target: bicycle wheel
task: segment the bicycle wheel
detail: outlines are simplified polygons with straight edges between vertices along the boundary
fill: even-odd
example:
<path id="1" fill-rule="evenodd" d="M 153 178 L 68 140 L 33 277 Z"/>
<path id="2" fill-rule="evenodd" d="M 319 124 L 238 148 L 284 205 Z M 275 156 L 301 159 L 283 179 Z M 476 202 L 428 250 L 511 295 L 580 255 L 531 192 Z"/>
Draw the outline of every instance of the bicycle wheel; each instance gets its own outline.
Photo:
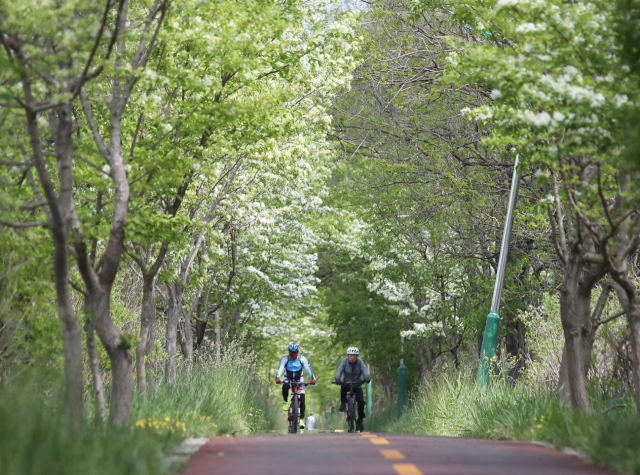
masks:
<path id="1" fill-rule="evenodd" d="M 355 432 L 356 410 L 356 402 L 354 396 L 350 396 L 348 400 L 347 411 L 347 417 L 349 428 L 349 432 Z"/>
<path id="2" fill-rule="evenodd" d="M 291 433 L 298 433 L 299 423 L 299 400 L 297 395 L 293 397 L 292 404 L 291 427 Z"/>
<path id="3" fill-rule="evenodd" d="M 348 422 L 349 427 L 348 432 L 351 433 L 355 432 L 355 422 L 353 419 L 349 419 Z"/>

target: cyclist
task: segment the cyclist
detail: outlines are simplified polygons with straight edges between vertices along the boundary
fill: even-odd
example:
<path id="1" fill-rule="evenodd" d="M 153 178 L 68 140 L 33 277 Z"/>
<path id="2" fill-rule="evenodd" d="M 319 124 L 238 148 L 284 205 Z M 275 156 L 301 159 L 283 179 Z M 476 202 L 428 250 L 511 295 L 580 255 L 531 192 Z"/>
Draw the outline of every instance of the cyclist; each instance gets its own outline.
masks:
<path id="1" fill-rule="evenodd" d="M 347 356 L 342 360 L 337 369 L 335 375 L 335 379 L 336 383 L 341 383 L 340 379 L 344 373 L 344 380 L 341 386 L 341 401 L 340 412 L 346 411 L 347 393 L 349 389 L 349 384 L 360 383 L 363 377 L 365 383 L 370 383 L 370 376 L 366 366 L 361 358 L 358 357 L 359 351 L 358 347 L 349 347 L 347 350 Z M 363 391 L 361 387 L 356 387 L 354 391 L 356 395 L 356 399 L 358 411 L 358 417 L 356 423 L 356 430 L 363 431 L 363 424 L 362 419 L 365 418 Z"/>
<path id="2" fill-rule="evenodd" d="M 281 383 L 281 377 L 284 372 L 284 381 L 282 389 L 283 400 L 287 403 L 290 386 L 287 382 L 292 381 L 305 381 L 302 372 L 304 368 L 309 376 L 312 386 L 316 381 L 306 356 L 299 356 L 299 351 L 300 345 L 296 342 L 291 342 L 288 346 L 289 354 L 282 357 L 280 363 L 276 376 L 276 383 Z M 300 394 L 300 413 L 301 429 L 305 429 L 303 424 L 305 411 L 305 397 L 304 388 L 297 394 Z"/>

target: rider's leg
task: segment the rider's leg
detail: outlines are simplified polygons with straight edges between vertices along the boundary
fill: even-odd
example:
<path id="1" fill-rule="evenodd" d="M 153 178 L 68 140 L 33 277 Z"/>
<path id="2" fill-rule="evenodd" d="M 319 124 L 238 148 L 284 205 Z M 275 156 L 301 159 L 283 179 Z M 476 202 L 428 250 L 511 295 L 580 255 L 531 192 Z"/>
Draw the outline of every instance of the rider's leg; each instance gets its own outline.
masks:
<path id="1" fill-rule="evenodd" d="M 347 396 L 348 388 L 344 385 L 342 385 L 341 388 L 340 395 L 341 403 L 340 412 L 345 412 L 346 410 Z"/>
<path id="2" fill-rule="evenodd" d="M 365 417 L 364 408 L 364 401 L 363 392 L 362 388 L 356 388 L 355 391 L 357 405 L 358 411 L 358 417 L 356 421 L 356 431 L 364 431 L 362 419 Z"/>
<path id="3" fill-rule="evenodd" d="M 357 388 L 356 390 L 355 388 L 356 399 L 358 410 L 358 419 L 363 419 L 365 416 L 364 407 L 365 409 L 365 403 L 362 388 Z"/>
<path id="4" fill-rule="evenodd" d="M 282 395 L 285 402 L 289 401 L 288 400 L 288 394 L 290 387 L 288 383 L 283 383 L 282 388 Z"/>

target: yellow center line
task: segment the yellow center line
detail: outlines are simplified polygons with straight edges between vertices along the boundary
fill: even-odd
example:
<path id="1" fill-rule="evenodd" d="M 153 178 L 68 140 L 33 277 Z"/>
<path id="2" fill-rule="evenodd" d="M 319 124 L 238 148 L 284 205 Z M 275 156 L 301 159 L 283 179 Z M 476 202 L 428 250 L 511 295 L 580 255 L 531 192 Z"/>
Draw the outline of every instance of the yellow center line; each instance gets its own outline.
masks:
<path id="1" fill-rule="evenodd" d="M 387 459 L 404 459 L 405 457 L 402 453 L 397 450 L 393 450 L 387 449 L 385 450 L 380 450 L 381 454 Z"/>
<path id="2" fill-rule="evenodd" d="M 393 467 L 399 475 L 424 475 L 415 465 L 411 464 L 393 464 Z"/>
<path id="3" fill-rule="evenodd" d="M 369 438 L 369 439 L 373 444 L 378 445 L 389 445 L 389 441 L 387 439 L 379 437 L 375 437 L 373 438 Z"/>
<path id="4" fill-rule="evenodd" d="M 365 438 L 372 438 L 379 437 L 376 434 L 366 433 L 361 433 L 361 436 Z"/>

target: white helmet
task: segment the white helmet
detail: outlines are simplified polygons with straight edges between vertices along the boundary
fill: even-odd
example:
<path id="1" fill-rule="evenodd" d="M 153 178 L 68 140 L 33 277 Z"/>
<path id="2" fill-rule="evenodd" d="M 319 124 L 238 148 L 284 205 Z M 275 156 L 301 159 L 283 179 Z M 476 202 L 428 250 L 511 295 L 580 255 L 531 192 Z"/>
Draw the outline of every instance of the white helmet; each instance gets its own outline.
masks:
<path id="1" fill-rule="evenodd" d="M 347 355 L 357 355 L 359 354 L 359 350 L 358 347 L 349 347 L 347 350 Z"/>

